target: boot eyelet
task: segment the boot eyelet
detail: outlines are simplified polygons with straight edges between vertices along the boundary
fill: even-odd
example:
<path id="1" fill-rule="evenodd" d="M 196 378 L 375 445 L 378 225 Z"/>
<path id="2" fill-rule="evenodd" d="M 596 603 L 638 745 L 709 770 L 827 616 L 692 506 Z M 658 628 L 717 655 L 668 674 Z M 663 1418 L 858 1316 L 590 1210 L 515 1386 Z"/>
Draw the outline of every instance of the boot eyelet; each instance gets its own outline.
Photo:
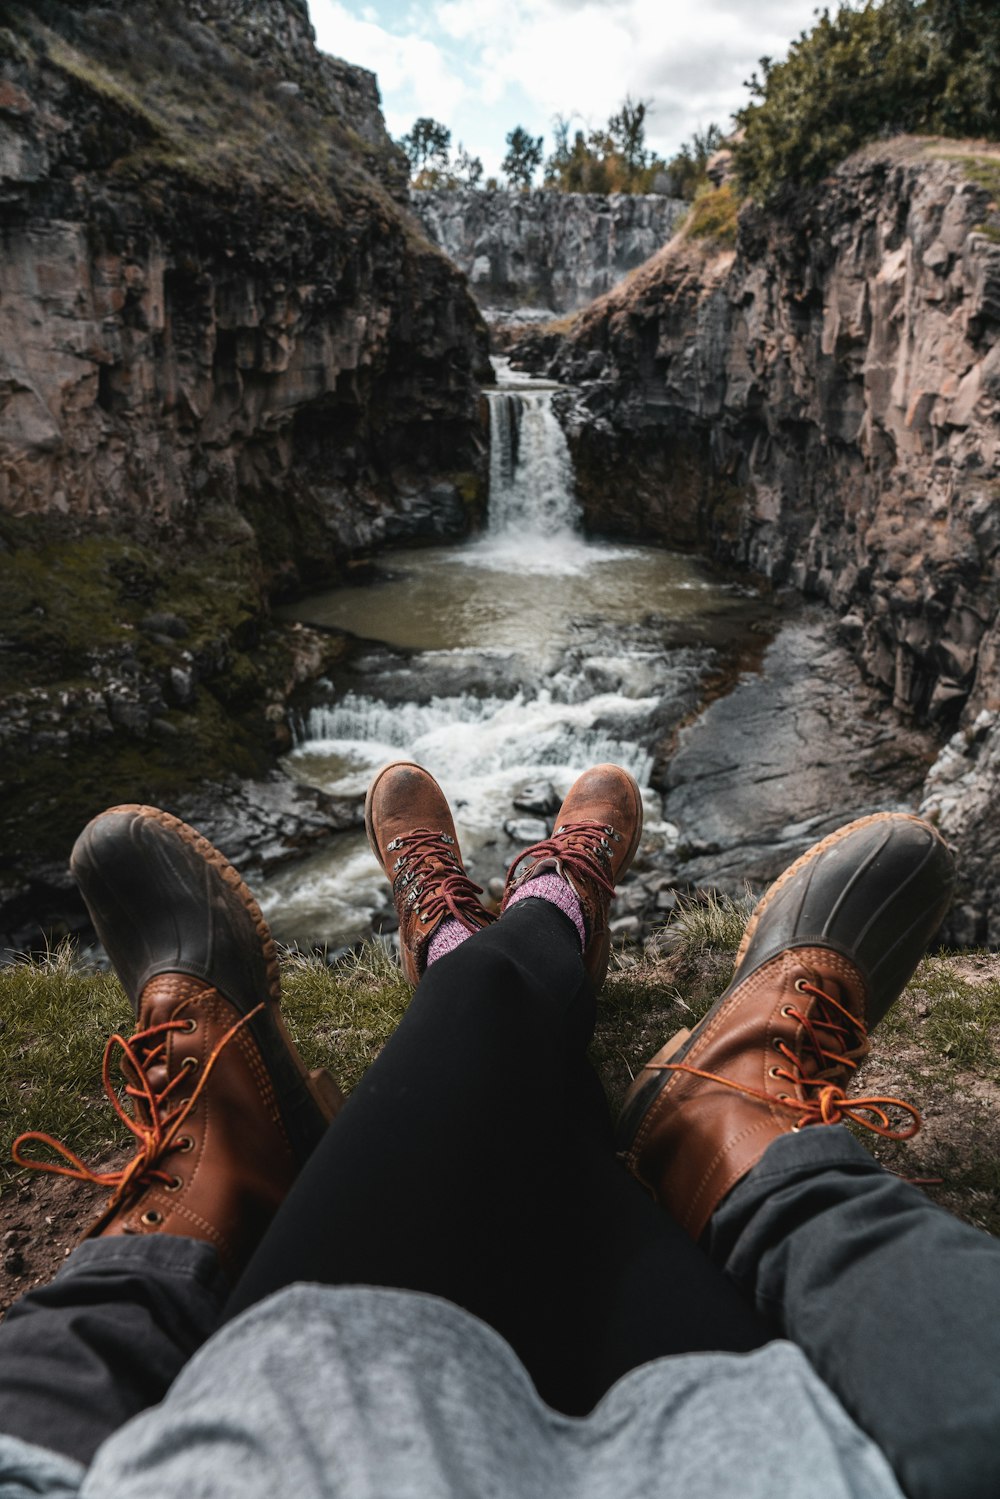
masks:
<path id="1" fill-rule="evenodd" d="M 187 1135 L 183 1135 L 174 1142 L 176 1150 L 182 1153 L 188 1153 L 194 1148 L 195 1142 L 192 1136 Z"/>
<path id="2" fill-rule="evenodd" d="M 795 1014 L 794 1008 L 790 1005 L 784 1005 L 781 1009 L 780 1013 L 782 1017 L 789 1018 L 794 1018 Z"/>
<path id="3" fill-rule="evenodd" d="M 807 992 L 808 979 L 799 978 L 794 981 L 794 989 L 801 994 Z"/>
<path id="4" fill-rule="evenodd" d="M 782 1070 L 777 1066 L 771 1066 L 768 1070 L 768 1076 L 772 1078 L 778 1078 L 782 1076 Z"/>
<path id="5" fill-rule="evenodd" d="M 797 1133 L 801 1131 L 802 1126 L 797 1124 L 791 1127 L 790 1132 Z"/>
<path id="6" fill-rule="evenodd" d="M 180 1066 L 182 1070 L 193 1070 L 198 1068 L 199 1064 L 199 1059 L 193 1056 L 187 1055 L 181 1061 Z"/>
<path id="7" fill-rule="evenodd" d="M 196 1031 L 198 1022 L 194 1018 L 190 1017 L 183 1021 L 183 1028 L 186 1033 L 190 1034 Z"/>
<path id="8" fill-rule="evenodd" d="M 169 1182 L 164 1184 L 164 1190 L 170 1192 L 176 1192 L 180 1190 L 184 1184 L 182 1178 L 174 1175 Z"/>
<path id="9" fill-rule="evenodd" d="M 163 1222 L 163 1214 L 155 1209 L 149 1209 L 141 1215 L 140 1222 L 147 1226 L 154 1227 Z"/>

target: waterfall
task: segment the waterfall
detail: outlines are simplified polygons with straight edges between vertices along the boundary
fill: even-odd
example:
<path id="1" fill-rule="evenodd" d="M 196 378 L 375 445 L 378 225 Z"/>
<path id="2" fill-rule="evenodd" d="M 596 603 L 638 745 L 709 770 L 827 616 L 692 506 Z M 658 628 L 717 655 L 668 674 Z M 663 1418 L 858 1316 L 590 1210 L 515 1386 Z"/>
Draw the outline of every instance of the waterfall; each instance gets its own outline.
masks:
<path id="1" fill-rule="evenodd" d="M 526 538 L 544 538 L 546 542 L 576 536 L 579 529 L 579 510 L 574 494 L 573 469 L 566 438 L 552 408 L 553 386 L 512 373 L 506 360 L 495 360 L 497 387 L 487 392 L 490 408 L 491 455 L 488 530 L 492 538 L 518 538 L 523 547 Z"/>

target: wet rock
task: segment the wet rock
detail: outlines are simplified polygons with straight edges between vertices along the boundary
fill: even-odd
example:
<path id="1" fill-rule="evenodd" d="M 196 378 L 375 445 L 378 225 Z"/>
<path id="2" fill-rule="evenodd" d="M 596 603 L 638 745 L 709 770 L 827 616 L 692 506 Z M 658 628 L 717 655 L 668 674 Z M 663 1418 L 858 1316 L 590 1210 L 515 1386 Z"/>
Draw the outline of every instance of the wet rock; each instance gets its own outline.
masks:
<path id="1" fill-rule="evenodd" d="M 929 771 L 919 812 L 933 821 L 957 851 L 958 894 L 956 904 L 946 923 L 945 936 L 954 946 L 1000 945 L 1000 892 L 996 875 L 1000 867 L 1000 820 L 996 814 L 1000 801 L 1000 711 L 983 709 L 968 727 L 950 738 Z"/>
<path id="2" fill-rule="evenodd" d="M 549 825 L 541 819 L 525 818 L 505 820 L 503 827 L 508 838 L 521 845 L 527 846 L 547 838 L 549 834 Z"/>
<path id="3" fill-rule="evenodd" d="M 210 839 L 244 876 L 268 873 L 324 842 L 338 832 L 363 826 L 364 796 L 352 799 L 333 797 L 275 770 L 268 778 L 250 781 L 232 780 L 204 788 L 198 793 L 183 799 L 172 810 Z"/>
<path id="4" fill-rule="evenodd" d="M 567 432 L 587 523 L 596 531 L 709 549 L 717 558 L 826 601 L 840 618 L 838 636 L 896 709 L 904 738 L 913 719 L 930 727 L 935 742 L 995 707 L 1000 687 L 1000 529 L 996 467 L 1000 443 L 1000 292 L 1000 250 L 981 225 L 993 222 L 990 196 L 970 175 L 967 160 L 932 160 L 920 142 L 887 142 L 847 160 L 818 188 L 789 198 L 779 214 L 744 206 L 734 252 L 678 237 L 628 281 L 578 316 L 568 331 L 526 330 L 512 351 L 513 361 L 568 384 L 553 404 Z M 962 865 L 976 871 L 967 888 L 963 931 L 994 932 L 1000 876 L 986 789 L 993 777 L 988 751 L 969 779 L 969 802 L 980 815 L 948 810 Z M 719 841 L 693 833 L 689 849 L 706 860 Z M 939 800 L 942 766 L 928 782 L 928 806 Z M 800 840 L 793 825 L 784 831 L 789 847 Z"/>
<path id="5" fill-rule="evenodd" d="M 186 638 L 190 632 L 187 622 L 180 616 L 170 613 L 153 613 L 144 616 L 140 623 L 140 629 L 153 636 L 166 637 L 172 640 Z"/>
<path id="6" fill-rule="evenodd" d="M 553 816 L 558 810 L 562 800 L 550 782 L 537 782 L 524 787 L 514 796 L 513 805 L 517 811 L 536 814 L 541 817 L 547 818 Z"/>
<path id="7" fill-rule="evenodd" d="M 915 727 L 899 727 L 890 706 L 863 679 L 847 648 L 830 640 L 826 612 L 812 608 L 786 623 L 766 652 L 760 673 L 746 674 L 728 695 L 715 701 L 681 733 L 666 775 L 665 815 L 679 827 L 678 881 L 690 886 L 712 886 L 740 896 L 747 880 L 761 890 L 814 841 L 846 822 L 876 810 L 917 810 L 931 737 Z"/>

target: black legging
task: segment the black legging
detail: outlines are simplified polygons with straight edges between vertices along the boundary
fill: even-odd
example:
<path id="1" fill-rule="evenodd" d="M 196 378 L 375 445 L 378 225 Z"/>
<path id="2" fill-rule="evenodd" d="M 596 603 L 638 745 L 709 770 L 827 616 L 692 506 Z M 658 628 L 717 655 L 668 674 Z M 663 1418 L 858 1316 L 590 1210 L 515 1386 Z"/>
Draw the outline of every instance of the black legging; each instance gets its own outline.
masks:
<path id="1" fill-rule="evenodd" d="M 402 1022 L 312 1157 L 238 1284 L 225 1310 L 228 1318 L 292 1281 L 388 1286 L 436 1293 L 475 1312 L 512 1343 L 547 1402 L 570 1414 L 586 1412 L 624 1372 L 662 1354 L 717 1349 L 748 1351 L 774 1335 L 713 1264 L 627 1174 L 615 1158 L 606 1100 L 584 1053 L 594 1022 L 594 999 L 573 925 L 559 909 L 542 900 L 524 900 L 427 971 Z"/>

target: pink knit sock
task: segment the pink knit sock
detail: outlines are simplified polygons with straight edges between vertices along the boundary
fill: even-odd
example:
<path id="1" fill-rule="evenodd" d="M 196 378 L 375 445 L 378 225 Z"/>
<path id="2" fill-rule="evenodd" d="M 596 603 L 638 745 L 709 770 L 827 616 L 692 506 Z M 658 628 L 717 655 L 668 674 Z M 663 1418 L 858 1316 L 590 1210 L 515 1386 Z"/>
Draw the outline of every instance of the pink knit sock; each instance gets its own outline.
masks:
<path id="1" fill-rule="evenodd" d="M 426 963 L 426 967 L 455 949 L 473 933 L 454 917 L 445 919 L 434 933 L 428 945 Z"/>
<path id="2" fill-rule="evenodd" d="M 560 876 L 554 873 L 545 873 L 535 877 L 519 887 L 507 903 L 507 909 L 520 900 L 527 898 L 540 898 L 554 904 L 572 920 L 580 937 L 581 949 L 586 948 L 586 935 L 581 904 L 575 890 Z"/>

